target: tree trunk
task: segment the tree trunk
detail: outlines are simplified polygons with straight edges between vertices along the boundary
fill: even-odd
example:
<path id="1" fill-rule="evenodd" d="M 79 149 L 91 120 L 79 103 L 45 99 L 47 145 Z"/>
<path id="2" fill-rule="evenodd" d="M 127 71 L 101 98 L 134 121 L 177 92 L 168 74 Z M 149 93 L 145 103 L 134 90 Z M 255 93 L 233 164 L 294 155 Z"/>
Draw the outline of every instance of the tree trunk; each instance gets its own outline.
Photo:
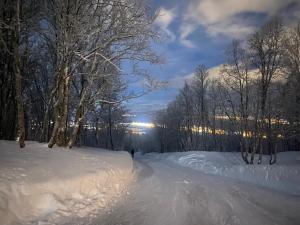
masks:
<path id="1" fill-rule="evenodd" d="M 63 94 L 63 85 L 62 80 L 60 77 L 57 82 L 57 93 L 58 97 L 54 105 L 54 119 L 55 117 L 54 125 L 48 147 L 51 148 L 56 144 L 57 140 L 58 129 L 59 129 L 61 121 L 61 109 Z"/>
<path id="2" fill-rule="evenodd" d="M 248 156 L 249 152 L 249 142 L 248 138 L 250 137 L 246 136 L 244 139 L 245 145 L 245 149 L 244 162 L 245 160 L 246 164 L 249 164 Z"/>
<path id="3" fill-rule="evenodd" d="M 69 80 L 68 73 L 68 69 L 67 65 L 64 69 L 63 78 L 63 94 L 62 92 L 63 98 L 62 105 L 61 107 L 62 111 L 60 125 L 58 129 L 57 140 L 57 145 L 60 146 L 66 146 L 67 142 L 67 128 L 68 114 L 69 96 Z"/>
<path id="4" fill-rule="evenodd" d="M 22 79 L 20 71 L 19 49 L 20 29 L 20 20 L 19 16 L 20 12 L 20 4 L 19 0 L 16 0 L 15 25 L 15 31 L 14 52 L 14 67 L 15 77 L 16 86 L 15 84 L 16 89 L 16 93 L 17 111 L 18 128 L 19 142 L 20 148 L 26 147 L 25 146 L 25 132 L 24 115 L 24 111 L 22 99 Z"/>
<path id="5" fill-rule="evenodd" d="M 278 143 L 279 142 L 275 141 L 274 151 L 274 155 L 273 159 L 270 159 L 270 163 L 271 165 L 276 163 L 277 161 L 277 155 L 278 147 Z"/>
<path id="6" fill-rule="evenodd" d="M 49 128 L 49 104 L 46 108 L 45 114 L 43 120 L 43 124 L 42 131 L 40 139 L 40 142 L 48 142 Z"/>
<path id="7" fill-rule="evenodd" d="M 49 98 L 48 103 L 46 106 L 45 114 L 44 115 L 43 122 L 42 133 L 40 138 L 40 142 L 48 142 L 49 130 L 50 110 L 53 99 L 55 94 L 57 90 L 55 89 L 53 89 L 51 93 Z"/>
<path id="8" fill-rule="evenodd" d="M 84 115 L 84 111 L 82 103 L 78 108 L 76 112 L 75 121 L 75 125 L 70 139 L 68 145 L 69 148 L 72 148 L 74 145 L 76 141 L 76 140 L 80 133 L 80 129 L 82 126 L 82 122 Z"/>
<path id="9" fill-rule="evenodd" d="M 29 102 L 29 107 L 28 105 L 26 112 L 27 110 L 28 121 L 27 136 L 26 140 L 35 140 L 35 133 L 33 133 L 33 130 L 36 129 L 37 131 L 37 127 L 33 125 L 33 121 L 35 124 L 32 113 L 32 109 L 30 105 L 30 104 Z"/>
<path id="10" fill-rule="evenodd" d="M 76 141 L 77 137 L 78 137 L 82 126 L 82 122 L 83 118 L 85 115 L 84 108 L 84 104 L 86 100 L 88 90 L 86 87 L 82 87 L 82 90 L 80 96 L 80 100 L 76 111 L 75 120 L 75 126 L 73 130 L 72 134 L 69 141 L 68 146 L 70 148 L 72 148 Z"/>
<path id="11" fill-rule="evenodd" d="M 83 118 L 82 117 L 78 119 L 77 120 L 75 124 L 74 131 L 73 129 L 72 135 L 69 141 L 68 146 L 70 148 L 72 148 L 74 145 L 79 134 L 80 126 L 81 128 Z"/>
<path id="12" fill-rule="evenodd" d="M 114 145 L 112 131 L 113 127 L 112 120 L 111 116 L 112 118 L 111 111 L 111 105 L 109 105 L 109 137 L 110 141 L 111 149 L 114 150 Z"/>
<path id="13" fill-rule="evenodd" d="M 51 148 L 56 144 L 59 146 L 65 146 L 67 142 L 66 143 L 67 135 L 67 124 L 68 112 L 69 90 L 69 86 L 68 67 L 64 66 L 63 72 L 58 80 L 57 85 L 57 94 L 58 96 L 54 108 L 55 121 L 54 126 L 51 137 L 49 142 L 48 147 Z"/>
<path id="14" fill-rule="evenodd" d="M 265 123 L 266 115 L 266 108 L 267 94 L 268 94 L 267 90 L 268 90 L 266 85 L 263 84 L 265 83 L 263 80 L 261 81 L 263 86 L 262 85 L 261 96 L 261 115 L 260 120 L 261 118 L 260 125 L 260 131 L 259 140 L 260 138 L 259 147 L 259 157 L 258 164 L 261 164 L 262 162 L 263 144 L 263 136 L 265 131 L 266 133 L 266 121 Z"/>
<path id="15" fill-rule="evenodd" d="M 58 107 L 59 107 L 58 104 L 59 104 L 58 99 L 54 107 L 54 112 L 55 120 L 53 129 L 51 137 L 48 144 L 48 147 L 51 148 L 55 145 L 56 141 L 56 139 L 57 135 L 60 122 L 59 110 Z"/>
<path id="16" fill-rule="evenodd" d="M 96 121 L 96 129 L 95 134 L 96 132 L 95 136 L 96 140 L 96 145 L 98 148 L 99 144 L 99 118 L 97 118 Z"/>

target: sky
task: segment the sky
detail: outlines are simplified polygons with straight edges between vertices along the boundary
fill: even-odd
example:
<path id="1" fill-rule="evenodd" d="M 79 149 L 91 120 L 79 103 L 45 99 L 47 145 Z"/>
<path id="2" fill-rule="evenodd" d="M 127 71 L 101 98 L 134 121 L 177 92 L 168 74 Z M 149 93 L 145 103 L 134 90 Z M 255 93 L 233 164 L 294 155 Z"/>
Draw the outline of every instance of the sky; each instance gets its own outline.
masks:
<path id="1" fill-rule="evenodd" d="M 145 64 L 143 69 L 147 70 L 156 79 L 162 81 L 167 82 L 167 86 L 161 89 L 153 91 L 138 98 L 129 101 L 127 107 L 134 116 L 132 120 L 140 122 L 151 122 L 156 111 L 165 108 L 169 102 L 175 98 L 179 90 L 184 84 L 185 80 L 191 77 L 196 67 L 200 64 L 205 64 L 212 74 L 224 61 L 224 51 L 233 39 L 244 40 L 261 25 L 274 16 L 281 16 L 287 24 L 294 23 L 300 19 L 300 0 L 146 0 L 149 5 L 158 15 L 154 23 L 155 28 L 161 35 L 160 41 L 153 43 L 153 50 L 164 59 L 164 63 L 159 65 L 151 65 Z M 137 92 L 143 88 L 143 82 L 137 78 L 130 80 L 129 89 Z"/>

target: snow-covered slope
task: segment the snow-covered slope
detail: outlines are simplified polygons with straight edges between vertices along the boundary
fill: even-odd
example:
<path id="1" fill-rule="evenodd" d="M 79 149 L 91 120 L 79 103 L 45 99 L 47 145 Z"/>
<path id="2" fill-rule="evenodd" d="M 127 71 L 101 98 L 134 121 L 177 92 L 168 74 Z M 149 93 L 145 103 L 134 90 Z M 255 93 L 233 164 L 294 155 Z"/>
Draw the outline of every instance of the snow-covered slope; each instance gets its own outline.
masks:
<path id="1" fill-rule="evenodd" d="M 165 159 L 183 166 L 192 168 L 207 174 L 213 174 L 236 179 L 260 185 L 280 191 L 283 191 L 291 194 L 300 195 L 300 152 L 283 152 L 278 154 L 278 163 L 273 165 L 269 165 L 267 156 L 263 156 L 263 164 L 259 165 L 246 165 L 241 158 L 240 153 L 203 152 L 182 152 L 178 153 L 171 153 L 157 154 L 151 153 L 146 155 L 149 157 L 159 159 Z"/>
<path id="2" fill-rule="evenodd" d="M 132 171 L 133 167 L 131 158 L 129 154 L 125 152 L 114 152 L 89 148 L 68 150 L 61 148 L 48 149 L 46 145 L 33 142 L 28 142 L 26 148 L 21 150 L 16 142 L 0 141 L 0 224 L 27 224 L 35 221 L 44 222 L 43 224 L 54 224 L 71 217 L 85 217 L 98 210 L 105 210 L 109 208 L 117 198 L 122 195 L 133 178 Z"/>

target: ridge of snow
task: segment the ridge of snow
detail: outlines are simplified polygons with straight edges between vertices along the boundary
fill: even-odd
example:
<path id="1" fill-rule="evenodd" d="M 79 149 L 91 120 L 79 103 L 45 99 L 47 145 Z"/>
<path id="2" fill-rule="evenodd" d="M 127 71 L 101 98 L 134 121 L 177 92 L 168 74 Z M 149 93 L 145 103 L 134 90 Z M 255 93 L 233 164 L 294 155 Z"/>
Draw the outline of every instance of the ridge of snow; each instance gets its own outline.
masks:
<path id="1" fill-rule="evenodd" d="M 10 141 L 0 141 L 0 224 L 30 224 L 42 221 L 45 224 L 55 224 L 64 219 L 71 217 L 87 217 L 99 210 L 108 210 L 113 203 L 117 201 L 116 199 L 126 194 L 127 188 L 133 180 L 133 163 L 129 154 L 125 152 L 114 152 L 103 150 L 98 150 L 91 148 L 84 148 L 68 150 L 56 147 L 56 148 L 49 150 L 46 145 L 33 142 L 28 142 L 25 149 L 20 150 L 16 142 Z"/>
<path id="2" fill-rule="evenodd" d="M 213 152 L 194 151 L 190 152 L 182 152 L 158 154 L 152 153 L 147 154 L 148 157 L 159 159 L 165 159 L 171 162 L 200 171 L 206 174 L 210 174 L 227 177 L 250 183 L 259 185 L 279 191 L 282 191 L 291 194 L 300 196 L 300 152 L 284 152 L 278 153 L 278 160 L 277 164 L 271 165 L 268 164 L 269 157 L 264 155 L 262 165 L 246 165 L 242 159 L 240 153 L 224 152 Z"/>

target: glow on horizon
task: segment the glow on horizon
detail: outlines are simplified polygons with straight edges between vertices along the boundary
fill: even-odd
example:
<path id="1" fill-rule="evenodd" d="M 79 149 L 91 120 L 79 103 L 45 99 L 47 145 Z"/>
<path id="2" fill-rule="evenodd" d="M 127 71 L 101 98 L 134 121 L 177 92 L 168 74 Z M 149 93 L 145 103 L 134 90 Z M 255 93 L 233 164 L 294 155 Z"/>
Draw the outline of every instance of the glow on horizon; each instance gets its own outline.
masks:
<path id="1" fill-rule="evenodd" d="M 138 122 L 131 122 L 130 125 L 132 126 L 146 128 L 153 128 L 156 126 L 152 123 Z"/>

